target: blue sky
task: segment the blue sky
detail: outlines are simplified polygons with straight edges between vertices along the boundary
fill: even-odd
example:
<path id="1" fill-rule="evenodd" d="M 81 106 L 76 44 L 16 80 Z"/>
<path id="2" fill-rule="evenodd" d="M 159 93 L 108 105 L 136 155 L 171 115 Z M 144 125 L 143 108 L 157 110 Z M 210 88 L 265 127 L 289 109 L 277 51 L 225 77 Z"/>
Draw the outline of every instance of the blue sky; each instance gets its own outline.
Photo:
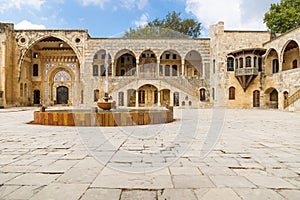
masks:
<path id="1" fill-rule="evenodd" d="M 163 18 L 168 12 L 175 11 L 182 13 L 182 18 L 192 18 L 202 23 L 202 37 L 208 37 L 208 31 L 209 25 L 221 21 L 225 21 L 225 29 L 230 30 L 267 30 L 262 20 L 264 13 L 269 10 L 270 4 L 279 2 L 281 0 L 184 0 L 0 0 L 0 21 L 15 23 L 15 29 L 87 29 L 92 37 L 120 37 L 122 33 L 131 27 L 135 28 L 139 25 L 142 25 L 156 18 Z"/>

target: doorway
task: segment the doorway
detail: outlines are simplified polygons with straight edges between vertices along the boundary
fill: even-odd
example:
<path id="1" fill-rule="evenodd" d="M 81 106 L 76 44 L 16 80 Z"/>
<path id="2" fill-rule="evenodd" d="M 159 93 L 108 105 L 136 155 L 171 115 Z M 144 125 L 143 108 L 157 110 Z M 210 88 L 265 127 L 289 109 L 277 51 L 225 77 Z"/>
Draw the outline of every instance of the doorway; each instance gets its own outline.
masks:
<path id="1" fill-rule="evenodd" d="M 40 90 L 34 90 L 34 99 L 33 97 L 34 101 L 34 104 L 40 104 Z"/>
<path id="2" fill-rule="evenodd" d="M 59 86 L 61 87 L 57 87 L 57 104 L 68 104 L 69 93 L 68 88 L 64 86 Z"/>

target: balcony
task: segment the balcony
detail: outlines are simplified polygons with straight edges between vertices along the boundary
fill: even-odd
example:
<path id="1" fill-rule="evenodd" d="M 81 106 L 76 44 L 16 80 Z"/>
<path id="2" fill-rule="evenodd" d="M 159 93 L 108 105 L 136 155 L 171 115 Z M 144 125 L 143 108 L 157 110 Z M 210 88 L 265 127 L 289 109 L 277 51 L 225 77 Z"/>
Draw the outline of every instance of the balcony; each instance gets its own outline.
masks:
<path id="1" fill-rule="evenodd" d="M 249 68 L 241 68 L 235 69 L 235 76 L 248 76 L 252 75 L 257 76 L 258 74 L 258 68 L 253 68 L 247 67 Z"/>

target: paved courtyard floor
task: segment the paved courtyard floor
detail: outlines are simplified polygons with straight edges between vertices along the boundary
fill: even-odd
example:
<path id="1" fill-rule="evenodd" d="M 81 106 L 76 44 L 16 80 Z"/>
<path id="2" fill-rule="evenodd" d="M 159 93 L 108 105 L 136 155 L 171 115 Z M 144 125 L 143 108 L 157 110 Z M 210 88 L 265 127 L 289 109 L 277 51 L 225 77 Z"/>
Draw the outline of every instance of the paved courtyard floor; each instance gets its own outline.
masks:
<path id="1" fill-rule="evenodd" d="M 67 127 L 32 125 L 26 123 L 33 120 L 33 111 L 38 108 L 13 108 L 0 110 L 0 199 L 68 200 L 125 199 L 191 200 L 196 199 L 273 199 L 300 199 L 300 112 L 286 112 L 275 110 L 246 110 L 230 109 L 224 110 L 202 109 L 175 109 L 175 122 L 163 125 L 158 125 L 127 127 Z"/>

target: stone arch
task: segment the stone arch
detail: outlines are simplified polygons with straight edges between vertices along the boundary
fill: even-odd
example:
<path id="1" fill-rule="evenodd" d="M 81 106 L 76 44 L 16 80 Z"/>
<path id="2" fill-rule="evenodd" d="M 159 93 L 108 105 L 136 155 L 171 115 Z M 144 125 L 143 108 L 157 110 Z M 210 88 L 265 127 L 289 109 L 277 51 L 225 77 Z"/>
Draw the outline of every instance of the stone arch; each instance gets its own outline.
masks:
<path id="1" fill-rule="evenodd" d="M 115 75 L 117 76 L 121 76 L 125 75 L 128 76 L 132 76 L 136 74 L 136 54 L 132 51 L 128 49 L 123 49 L 119 51 L 118 51 L 115 56 L 115 60 L 116 62 L 114 64 Z"/>
<path id="2" fill-rule="evenodd" d="M 178 76 L 180 75 L 182 70 L 181 69 L 182 58 L 178 51 L 177 51 L 173 49 L 167 49 L 169 50 L 165 50 L 159 55 L 160 61 L 159 61 L 161 68 L 160 66 L 159 73 L 161 75 L 165 75 L 165 71 L 167 64 L 170 68 L 170 76 Z"/>
<path id="3" fill-rule="evenodd" d="M 157 60 L 158 60 L 157 56 L 154 51 L 150 50 L 152 49 L 148 49 L 146 50 L 145 50 L 139 55 L 138 70 L 139 77 L 143 78 L 147 78 L 156 77 L 157 75 Z"/>
<path id="4" fill-rule="evenodd" d="M 270 48 L 269 50 L 268 48 L 265 58 L 265 74 L 269 75 L 273 74 L 274 70 L 274 62 L 275 64 L 274 60 L 279 60 L 278 52 L 274 48 Z M 279 66 L 279 61 L 278 64 Z"/>
<path id="5" fill-rule="evenodd" d="M 267 108 L 276 108 L 277 110 L 278 106 L 278 100 L 279 98 L 277 89 L 273 88 L 275 87 L 271 87 L 266 90 L 265 90 L 264 94 L 264 98 L 265 104 Z"/>
<path id="6" fill-rule="evenodd" d="M 27 36 L 22 33 L 21 33 L 16 37 L 18 42 L 20 40 L 22 40 L 22 38 L 26 38 L 26 40 L 30 41 L 25 43 L 25 45 L 19 44 L 18 44 L 20 48 L 20 52 L 18 58 L 18 80 L 20 80 L 21 75 L 21 71 L 23 63 L 24 58 L 25 56 L 29 51 L 35 45 L 41 41 L 47 38 L 52 38 L 50 37 L 56 38 L 61 40 L 71 47 L 71 48 L 74 52 L 79 62 L 80 67 L 82 64 L 82 53 L 72 41 L 66 37 L 57 33 L 50 32 L 43 35 L 42 35 L 39 33 L 37 37 L 28 39 L 28 36 Z"/>
<path id="7" fill-rule="evenodd" d="M 98 73 L 92 74 L 94 75 L 105 76 L 106 71 L 105 66 L 106 53 L 108 56 L 108 74 L 109 76 L 112 75 L 112 57 L 109 51 L 104 49 L 99 49 L 93 56 L 93 62 L 91 67 L 97 66 Z"/>
<path id="8" fill-rule="evenodd" d="M 205 72 L 204 66 L 202 62 L 202 57 L 200 53 L 198 51 L 194 50 L 189 50 L 191 51 L 187 52 L 184 58 L 185 70 L 183 70 L 187 73 L 185 73 L 188 77 L 190 76 L 194 76 L 195 74 L 199 75 L 203 77 Z"/>
<path id="9" fill-rule="evenodd" d="M 281 51 L 282 69 L 282 71 L 284 71 L 288 70 L 293 69 L 293 61 L 296 60 L 300 60 L 299 45 L 295 40 L 288 40 L 284 45 Z"/>
<path id="10" fill-rule="evenodd" d="M 158 101 L 158 88 L 152 84 L 144 84 L 138 88 L 138 102 L 139 106 L 144 107 L 150 107 L 156 105 Z"/>

